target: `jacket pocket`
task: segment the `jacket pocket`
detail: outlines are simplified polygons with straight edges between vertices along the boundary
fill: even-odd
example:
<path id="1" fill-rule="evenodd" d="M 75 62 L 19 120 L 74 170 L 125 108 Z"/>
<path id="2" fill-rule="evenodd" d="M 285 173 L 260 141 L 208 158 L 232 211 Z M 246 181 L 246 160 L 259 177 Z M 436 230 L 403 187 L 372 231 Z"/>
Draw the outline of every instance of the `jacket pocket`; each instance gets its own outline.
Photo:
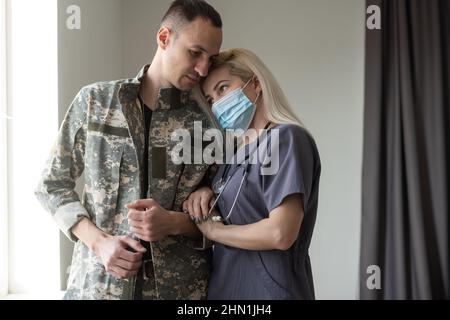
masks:
<path id="1" fill-rule="evenodd" d="M 180 300 L 201 300 L 206 298 L 207 288 L 211 270 L 211 251 L 208 250 L 200 252 L 189 248 L 177 242 L 171 238 L 166 238 L 161 241 L 152 244 L 153 261 L 155 272 L 155 277 L 158 289 L 159 299 Z"/>
<path id="2" fill-rule="evenodd" d="M 96 225 L 103 230 L 110 233 L 115 230 L 114 221 L 114 217 L 116 213 L 119 193 L 121 166 L 124 147 L 127 138 L 123 135 L 114 135 L 111 130 L 103 130 L 107 127 L 103 125 L 96 124 L 98 130 L 88 130 L 87 136 L 86 153 L 85 189 L 86 197 L 88 202 L 87 207 L 91 210 L 90 214 L 95 218 Z M 88 126 L 93 129 L 91 124 Z"/>

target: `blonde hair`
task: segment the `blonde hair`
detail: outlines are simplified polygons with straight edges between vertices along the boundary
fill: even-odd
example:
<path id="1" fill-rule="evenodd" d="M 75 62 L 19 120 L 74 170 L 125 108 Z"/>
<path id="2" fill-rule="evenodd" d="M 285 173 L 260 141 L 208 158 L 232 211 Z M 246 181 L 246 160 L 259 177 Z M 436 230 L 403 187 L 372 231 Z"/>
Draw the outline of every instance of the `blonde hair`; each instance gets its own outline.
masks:
<path id="1" fill-rule="evenodd" d="M 252 52 L 245 49 L 236 48 L 221 52 L 213 61 L 209 73 L 224 66 L 227 67 L 231 75 L 238 76 L 245 82 L 249 81 L 255 75 L 262 87 L 262 97 L 264 101 L 263 110 L 265 117 L 274 124 L 294 124 L 304 128 L 303 122 L 294 114 L 284 93 L 273 75 L 262 61 Z"/>

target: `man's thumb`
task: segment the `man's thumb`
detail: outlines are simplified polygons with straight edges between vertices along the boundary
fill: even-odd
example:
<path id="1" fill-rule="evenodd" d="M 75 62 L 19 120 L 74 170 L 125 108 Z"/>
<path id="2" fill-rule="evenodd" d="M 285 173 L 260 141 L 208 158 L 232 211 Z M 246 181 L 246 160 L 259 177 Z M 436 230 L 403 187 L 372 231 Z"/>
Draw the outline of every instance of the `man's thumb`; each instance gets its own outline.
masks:
<path id="1" fill-rule="evenodd" d="M 126 205 L 124 206 L 129 209 L 133 209 L 137 210 L 144 211 L 151 208 L 151 207 L 155 206 L 156 202 L 152 199 L 142 199 Z"/>
<path id="2" fill-rule="evenodd" d="M 137 241 L 126 236 L 124 236 L 123 238 L 122 236 L 122 241 L 126 243 L 128 246 L 136 251 L 143 253 L 144 253 L 147 251 L 146 248 L 141 245 L 140 242 Z"/>

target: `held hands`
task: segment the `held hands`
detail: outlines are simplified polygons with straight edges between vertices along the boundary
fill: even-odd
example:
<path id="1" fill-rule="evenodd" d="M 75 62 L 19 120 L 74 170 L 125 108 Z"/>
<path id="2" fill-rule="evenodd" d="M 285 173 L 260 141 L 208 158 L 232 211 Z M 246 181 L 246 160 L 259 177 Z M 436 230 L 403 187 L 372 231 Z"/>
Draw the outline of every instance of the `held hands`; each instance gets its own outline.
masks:
<path id="1" fill-rule="evenodd" d="M 129 209 L 128 216 L 128 222 L 131 230 L 135 236 L 142 240 L 150 242 L 159 241 L 168 236 L 182 232 L 180 228 L 180 223 L 177 223 L 183 214 L 174 214 L 163 208 L 153 199 L 144 199 L 124 206 Z M 213 203 L 213 192 L 208 188 L 203 188 L 191 194 L 187 200 L 183 204 L 183 210 L 185 214 L 189 214 L 192 221 L 196 221 L 198 229 L 205 234 L 207 225 L 200 227 L 199 224 L 202 221 L 219 221 L 220 216 L 216 210 L 209 215 L 210 207 Z"/>
<path id="2" fill-rule="evenodd" d="M 193 192 L 183 204 L 183 210 L 185 213 L 190 215 L 191 219 L 196 222 L 198 228 L 205 236 L 211 240 L 215 240 L 215 236 L 214 231 L 219 227 L 223 226 L 222 219 L 219 212 L 212 207 L 214 204 L 214 194 L 212 190 L 206 187 L 204 187 L 195 192 Z"/>
<path id="3" fill-rule="evenodd" d="M 198 228 L 202 233 L 205 237 L 213 241 L 216 241 L 215 235 L 215 231 L 219 228 L 224 226 L 221 218 L 219 212 L 215 211 L 213 211 L 210 216 L 206 220 L 202 220 L 198 222 L 196 222 L 196 224 Z"/>
<path id="4" fill-rule="evenodd" d="M 169 212 L 152 199 L 146 199 L 142 200 L 139 200 L 131 204 L 124 206 L 129 209 L 128 216 L 128 220 L 131 230 L 139 239 L 150 242 L 158 241 L 173 233 L 172 232 L 173 224 L 172 218 Z"/>

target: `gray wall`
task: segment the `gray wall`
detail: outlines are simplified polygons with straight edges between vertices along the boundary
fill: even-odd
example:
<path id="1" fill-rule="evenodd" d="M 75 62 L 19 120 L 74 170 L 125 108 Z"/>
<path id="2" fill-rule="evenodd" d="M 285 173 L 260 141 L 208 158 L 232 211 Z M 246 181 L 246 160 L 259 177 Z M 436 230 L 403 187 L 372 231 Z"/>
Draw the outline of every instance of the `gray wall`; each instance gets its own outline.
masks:
<path id="1" fill-rule="evenodd" d="M 99 81 L 110 80 L 123 78 L 123 65 L 122 12 L 123 0 L 58 0 L 58 41 L 59 113 L 60 123 L 76 94 L 85 85 Z M 73 245 L 66 237 L 61 234 L 61 277 L 62 289 L 65 289 L 65 284 L 68 278 L 67 269 L 71 262 Z M 66 21 L 68 17 L 66 10 L 69 5 L 78 5 L 81 10 L 81 30 L 69 30 L 66 26 Z M 83 179 L 78 182 L 77 189 L 81 197 Z"/>
<path id="2" fill-rule="evenodd" d="M 243 47 L 252 50 L 263 59 L 278 79 L 295 110 L 315 137 L 322 158 L 322 173 L 318 217 L 310 252 L 312 261 L 317 299 L 354 299 L 358 297 L 357 290 L 359 253 L 363 118 L 364 34 L 365 1 L 361 0 L 230 0 L 226 1 L 210 0 L 224 18 L 224 48 Z M 83 28 L 80 32 L 68 31 L 60 22 L 60 98 L 62 114 L 81 85 L 94 81 L 134 76 L 142 65 L 150 62 L 156 49 L 155 38 L 160 20 L 171 0 L 104 0 L 86 1 L 60 1 L 62 15 L 65 11 L 65 5 L 80 3 L 83 11 Z"/>
<path id="3" fill-rule="evenodd" d="M 123 29 L 122 0 L 59 0 L 58 5 L 59 79 L 59 96 L 61 121 L 74 97 L 81 87 L 94 82 L 115 79 L 123 77 L 123 38 L 122 33 Z M 71 5 L 78 5 L 81 9 L 81 30 L 67 30 L 66 25 L 66 20 L 69 16 L 65 10 Z"/>

